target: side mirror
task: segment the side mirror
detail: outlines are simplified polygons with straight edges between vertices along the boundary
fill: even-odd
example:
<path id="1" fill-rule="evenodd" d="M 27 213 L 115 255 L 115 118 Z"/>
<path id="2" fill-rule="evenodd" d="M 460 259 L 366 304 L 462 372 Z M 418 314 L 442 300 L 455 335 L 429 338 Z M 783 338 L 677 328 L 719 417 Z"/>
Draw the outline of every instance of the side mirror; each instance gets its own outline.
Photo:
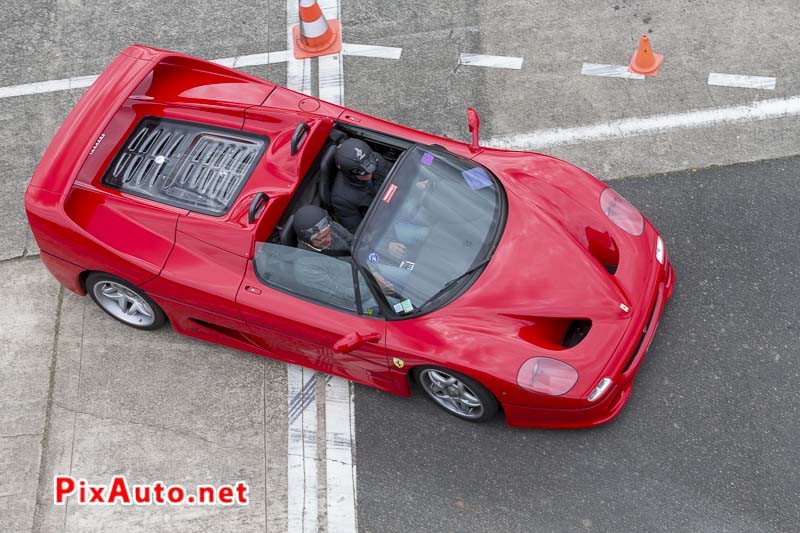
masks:
<path id="1" fill-rule="evenodd" d="M 474 108 L 468 107 L 467 110 L 468 124 L 469 130 L 472 134 L 472 140 L 470 145 L 470 149 L 472 152 L 476 152 L 480 150 L 479 139 L 480 119 L 478 113 Z"/>
<path id="2" fill-rule="evenodd" d="M 333 351 L 336 353 L 347 353 L 359 347 L 368 342 L 375 342 L 381 339 L 381 335 L 378 333 L 371 333 L 364 335 L 360 335 L 357 331 L 344 336 L 333 345 Z"/>

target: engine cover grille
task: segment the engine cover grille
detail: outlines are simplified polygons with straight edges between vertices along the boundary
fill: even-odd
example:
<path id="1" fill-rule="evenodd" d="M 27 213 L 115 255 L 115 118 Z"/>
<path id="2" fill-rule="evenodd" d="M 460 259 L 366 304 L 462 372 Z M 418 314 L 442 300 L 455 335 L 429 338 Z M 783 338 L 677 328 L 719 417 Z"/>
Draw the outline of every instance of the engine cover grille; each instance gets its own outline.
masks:
<path id="1" fill-rule="evenodd" d="M 263 154 L 269 141 L 266 137 L 241 131 L 158 117 L 145 117 L 137 126 L 117 154 L 101 180 L 104 185 L 165 204 L 215 216 L 223 215 L 229 210 Z"/>

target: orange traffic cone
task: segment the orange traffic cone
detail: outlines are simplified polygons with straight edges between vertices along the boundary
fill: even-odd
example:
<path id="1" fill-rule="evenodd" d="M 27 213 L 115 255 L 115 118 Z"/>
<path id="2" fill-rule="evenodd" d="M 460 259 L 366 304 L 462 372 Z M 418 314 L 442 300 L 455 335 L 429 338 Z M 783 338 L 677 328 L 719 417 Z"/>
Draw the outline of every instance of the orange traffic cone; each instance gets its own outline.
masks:
<path id="1" fill-rule="evenodd" d="M 654 54 L 647 35 L 642 35 L 637 51 L 634 54 L 628 67 L 628 71 L 639 74 L 650 76 L 656 75 L 664 59 L 664 55 Z"/>
<path id="2" fill-rule="evenodd" d="M 338 20 L 334 19 L 327 21 L 319 5 L 317 0 L 299 0 L 300 24 L 293 27 L 294 47 L 294 58 L 301 59 L 334 54 L 340 52 L 342 47 L 341 30 Z"/>

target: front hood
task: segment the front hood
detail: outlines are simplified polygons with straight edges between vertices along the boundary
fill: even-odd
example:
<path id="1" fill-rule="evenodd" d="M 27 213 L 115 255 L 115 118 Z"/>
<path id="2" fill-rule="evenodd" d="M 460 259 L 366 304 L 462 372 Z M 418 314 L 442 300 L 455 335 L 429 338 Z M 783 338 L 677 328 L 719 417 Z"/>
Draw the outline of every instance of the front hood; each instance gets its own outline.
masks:
<path id="1" fill-rule="evenodd" d="M 450 306 L 471 306 L 490 301 L 499 314 L 601 319 L 620 317 L 620 304 L 631 307 L 631 297 L 619 278 L 610 274 L 590 252 L 586 242 L 580 241 L 588 228 L 617 236 L 615 230 L 599 209 L 598 194 L 606 187 L 589 176 L 583 183 L 572 183 L 559 187 L 550 178 L 559 173 L 574 178 L 575 168 L 560 161 L 540 156 L 545 164 L 535 165 L 533 171 L 520 164 L 519 155 L 512 170 L 500 167 L 500 172 L 493 168 L 503 184 L 508 197 L 508 212 L 506 226 L 490 262 L 474 285 Z M 532 172 L 546 176 L 540 177 Z"/>
<path id="2" fill-rule="evenodd" d="M 449 363 L 460 361 L 466 368 L 481 369 L 515 384 L 518 367 L 529 357 L 548 356 L 569 363 L 579 371 L 579 381 L 568 396 L 576 401 L 586 396 L 615 356 L 619 343 L 650 293 L 657 272 L 653 256 L 656 234 L 649 222 L 642 236 L 632 236 L 617 228 L 599 208 L 599 195 L 608 186 L 573 166 L 550 157 L 531 154 L 501 153 L 478 159 L 499 178 L 505 189 L 508 201 L 507 222 L 490 262 L 472 286 L 442 309 L 431 313 L 424 328 L 450 339 L 461 339 L 458 349 L 449 354 Z M 550 324 L 590 319 L 592 329 L 578 345 L 567 348 L 561 344 L 562 339 L 538 335 L 539 331 L 561 331 Z M 619 269 L 612 275 L 590 251 L 589 235 L 607 234 L 619 254 Z M 503 401 L 525 403 L 525 394 L 513 386 Z"/>

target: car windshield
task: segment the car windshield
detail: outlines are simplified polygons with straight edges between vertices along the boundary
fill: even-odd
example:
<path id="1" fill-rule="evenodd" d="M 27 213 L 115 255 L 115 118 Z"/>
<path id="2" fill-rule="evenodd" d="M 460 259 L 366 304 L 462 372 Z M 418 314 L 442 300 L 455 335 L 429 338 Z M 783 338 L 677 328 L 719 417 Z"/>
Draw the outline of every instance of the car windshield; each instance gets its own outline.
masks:
<path id="1" fill-rule="evenodd" d="M 450 293 L 486 264 L 496 242 L 504 208 L 504 194 L 497 180 L 481 166 L 442 150 L 416 145 L 405 152 L 393 169 L 360 228 L 354 250 L 354 258 L 362 268 L 370 273 L 396 315 L 406 315 L 423 309 L 428 310 Z"/>

